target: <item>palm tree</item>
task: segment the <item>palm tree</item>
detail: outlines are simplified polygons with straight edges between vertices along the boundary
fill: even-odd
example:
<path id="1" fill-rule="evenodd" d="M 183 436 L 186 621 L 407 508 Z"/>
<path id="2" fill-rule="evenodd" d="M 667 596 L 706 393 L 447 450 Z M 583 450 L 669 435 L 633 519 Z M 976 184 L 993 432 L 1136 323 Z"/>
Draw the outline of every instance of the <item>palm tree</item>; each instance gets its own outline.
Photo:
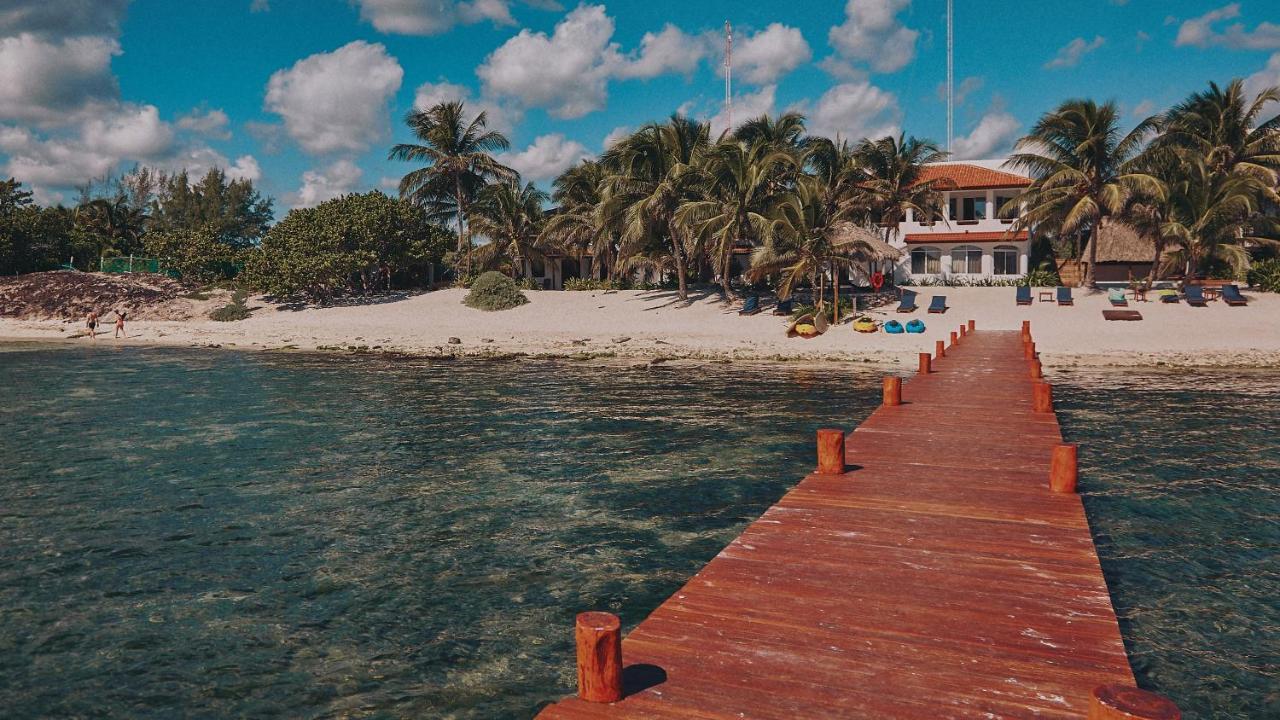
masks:
<path id="1" fill-rule="evenodd" d="M 775 118 L 765 114 L 742 123 L 733 131 L 733 137 L 748 146 L 763 142 L 778 150 L 792 150 L 798 153 L 808 145 L 809 139 L 805 137 L 805 117 L 797 112 L 787 112 Z"/>
<path id="2" fill-rule="evenodd" d="M 709 151 L 699 170 L 698 198 L 685 201 L 675 214 L 675 222 L 686 230 L 695 247 L 706 252 L 720 278 L 722 297 L 729 299 L 733 251 L 742 244 L 757 245 L 767 241 L 773 226 L 768 217 L 773 201 L 780 193 L 777 177 L 795 168 L 796 162 L 790 153 L 778 150 L 767 143 L 756 143 L 749 146 L 739 142 L 727 141 L 718 144 Z"/>
<path id="3" fill-rule="evenodd" d="M 607 214 L 608 206 L 607 197 L 608 171 L 602 163 L 592 160 L 586 160 L 565 171 L 554 181 L 552 199 L 557 205 L 556 210 L 549 214 L 543 230 L 543 238 L 548 242 L 562 247 L 578 256 L 589 253 L 596 259 L 596 269 L 602 266 L 608 268 L 610 278 L 618 271 L 615 263 L 618 219 Z"/>
<path id="4" fill-rule="evenodd" d="M 415 109 L 406 114 L 405 121 L 420 144 L 396 144 L 389 153 L 389 159 L 426 163 L 425 167 L 410 172 L 401 179 L 399 186 L 400 197 L 423 207 L 432 221 L 456 221 L 458 232 L 457 253 L 466 252 L 466 268 L 470 270 L 472 242 L 467 230 L 469 206 L 482 189 L 491 182 L 509 182 L 519 179 L 516 171 L 499 163 L 490 153 L 509 149 L 509 141 L 502 133 L 487 129 L 487 116 L 483 111 L 468 122 L 463 102 L 443 102 L 425 110 Z"/>
<path id="5" fill-rule="evenodd" d="M 1077 233 L 1087 228 L 1091 236 L 1089 259 L 1084 284 L 1094 288 L 1098 229 L 1103 220 L 1121 211 L 1136 192 L 1159 199 L 1165 196 L 1160 180 L 1140 171 L 1142 144 L 1155 125 L 1149 117 L 1127 133 L 1121 132 L 1119 112 L 1113 101 L 1100 105 L 1091 100 L 1068 100 L 1055 110 L 1042 116 L 1029 134 L 1018 141 L 1009 165 L 1029 172 L 1035 180 L 1018 198 L 1028 208 L 1015 222 L 1015 231 L 1044 223 L 1059 228 L 1062 234 Z"/>
<path id="6" fill-rule="evenodd" d="M 1159 232 L 1174 250 L 1166 255 L 1165 266 L 1183 269 L 1189 277 L 1221 267 L 1228 267 L 1236 275 L 1248 266 L 1248 254 L 1243 245 L 1246 240 L 1261 244 L 1275 243 L 1269 239 L 1247 236 L 1250 218 L 1258 211 L 1259 190 L 1263 184 L 1261 179 L 1251 174 L 1222 174 L 1202 158 L 1181 164 L 1176 180 L 1170 181 L 1166 216 Z"/>
<path id="7" fill-rule="evenodd" d="M 934 189 L 932 181 L 922 182 L 924 165 L 945 159 L 947 154 L 930 141 L 900 136 L 889 136 L 876 140 L 864 139 L 855 150 L 856 162 L 862 168 L 863 178 L 859 183 L 872 220 L 880 224 L 883 229 L 885 242 L 889 242 L 894 231 L 904 219 L 908 210 L 928 218 L 941 212 L 941 195 Z"/>
<path id="8" fill-rule="evenodd" d="M 653 257 L 654 243 L 663 242 L 669 247 L 678 280 L 678 296 L 683 300 L 688 298 L 685 239 L 680 225 L 673 220 L 676 210 L 690 197 L 698 177 L 694 167 L 710 147 L 709 126 L 675 114 L 664 124 L 650 123 L 629 137 L 614 144 L 601 160 L 611 174 L 607 184 L 608 197 L 604 209 L 606 215 L 621 218 L 622 256 L 645 254 Z"/>
<path id="9" fill-rule="evenodd" d="M 1273 102 L 1280 102 L 1280 87 L 1265 88 L 1252 99 L 1248 98 L 1241 80 L 1235 79 L 1224 89 L 1211 82 L 1207 91 L 1195 93 L 1156 119 L 1162 133 L 1153 143 L 1153 151 L 1169 149 L 1200 156 L 1213 172 L 1246 174 L 1259 179 L 1271 200 L 1280 200 L 1274 191 L 1280 179 L 1280 114 L 1260 121 L 1264 107 Z"/>
<path id="10" fill-rule="evenodd" d="M 472 207 L 472 229 L 478 234 L 488 238 L 489 242 L 479 247 L 475 252 L 478 263 L 483 267 L 496 268 L 505 262 L 510 265 L 512 278 L 524 273 L 524 260 L 544 260 L 548 247 L 542 239 L 543 207 L 550 197 L 530 183 L 523 186 L 516 180 L 489 185 L 481 191 Z"/>
<path id="11" fill-rule="evenodd" d="M 126 197 L 122 195 L 113 200 L 98 198 L 81 204 L 76 210 L 76 222 L 92 234 L 102 239 L 104 250 L 108 248 L 121 255 L 132 254 L 140 250 L 142 237 L 145 231 L 147 216 L 144 209 L 130 205 Z"/>
<path id="12" fill-rule="evenodd" d="M 803 165 L 808 168 L 811 175 L 820 181 L 821 201 L 824 205 L 824 211 L 834 220 L 849 220 L 861 225 L 870 224 L 870 218 L 872 197 L 865 182 L 866 174 L 860 163 L 856 147 L 841 138 L 834 140 L 823 137 L 815 137 L 810 140 L 803 158 Z"/>

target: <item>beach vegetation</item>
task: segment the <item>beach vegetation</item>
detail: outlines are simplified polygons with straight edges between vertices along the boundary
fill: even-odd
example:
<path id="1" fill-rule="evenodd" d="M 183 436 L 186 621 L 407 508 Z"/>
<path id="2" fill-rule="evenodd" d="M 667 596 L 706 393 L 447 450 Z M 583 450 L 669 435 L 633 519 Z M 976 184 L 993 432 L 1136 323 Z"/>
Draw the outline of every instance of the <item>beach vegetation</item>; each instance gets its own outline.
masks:
<path id="1" fill-rule="evenodd" d="M 238 286 L 234 291 L 231 301 L 227 304 L 212 311 L 209 316 L 213 321 L 224 322 L 238 321 L 250 318 L 251 312 L 247 306 L 248 291 Z"/>
<path id="2" fill-rule="evenodd" d="M 1247 279 L 1249 285 L 1264 291 L 1280 293 L 1280 258 L 1268 258 L 1255 263 L 1248 272 Z"/>
<path id="3" fill-rule="evenodd" d="M 511 278 L 497 271 L 489 271 L 482 274 L 472 283 L 470 291 L 464 299 L 464 304 L 473 308 L 488 311 L 497 311 L 511 309 L 528 303 L 528 298 L 524 295 Z"/>
<path id="4" fill-rule="evenodd" d="M 542 235 L 545 205 L 550 197 L 531 183 L 522 185 L 517 181 L 490 184 L 477 197 L 473 209 L 472 230 L 488 238 L 488 242 L 476 248 L 474 254 L 474 267 L 505 271 L 513 278 L 526 277 L 533 261 L 547 262 L 547 252 L 553 249 Z"/>

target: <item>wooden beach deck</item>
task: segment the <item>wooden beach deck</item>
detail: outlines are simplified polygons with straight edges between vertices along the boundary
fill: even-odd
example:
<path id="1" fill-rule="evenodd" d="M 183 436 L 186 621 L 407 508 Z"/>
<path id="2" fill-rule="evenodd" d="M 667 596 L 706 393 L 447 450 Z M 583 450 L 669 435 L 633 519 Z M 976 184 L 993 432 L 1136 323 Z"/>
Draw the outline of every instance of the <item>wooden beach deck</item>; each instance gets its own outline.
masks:
<path id="1" fill-rule="evenodd" d="M 809 474 L 622 641 L 625 698 L 611 704 L 568 698 L 542 710 L 541 720 L 585 720 L 595 718 L 1079 718 L 1088 715 L 1092 691 L 1103 684 L 1135 685 L 1079 496 L 1049 491 L 1050 456 L 1063 441 L 1054 412 L 1033 410 L 1033 381 L 1019 332 L 971 332 L 932 362 L 933 372 L 914 376 L 901 387 L 901 406 L 881 406 L 844 442 L 846 471 Z M 1167 707 L 1152 707 L 1142 717 L 1175 717 Z"/>

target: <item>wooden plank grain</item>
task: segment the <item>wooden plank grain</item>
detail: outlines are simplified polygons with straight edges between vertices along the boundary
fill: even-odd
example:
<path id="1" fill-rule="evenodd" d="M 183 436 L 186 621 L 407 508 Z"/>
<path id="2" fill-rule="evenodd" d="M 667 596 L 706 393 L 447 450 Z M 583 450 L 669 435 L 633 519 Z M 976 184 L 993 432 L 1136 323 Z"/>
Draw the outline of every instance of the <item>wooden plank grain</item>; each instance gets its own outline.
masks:
<path id="1" fill-rule="evenodd" d="M 720 718 L 900 718 L 1085 717 L 1092 688 L 1105 683 L 1134 683 L 1083 508 L 1077 496 L 1050 493 L 1047 484 L 1050 455 L 1063 439 L 1054 413 L 1034 413 L 1029 369 L 1019 334 L 977 331 L 901 387 L 902 405 L 883 406 L 846 437 L 846 473 L 808 475 L 631 632 L 623 642 L 623 663 L 655 665 L 665 672 L 665 680 L 614 703 L 589 703 L 571 697 L 542 709 L 543 720 Z"/>

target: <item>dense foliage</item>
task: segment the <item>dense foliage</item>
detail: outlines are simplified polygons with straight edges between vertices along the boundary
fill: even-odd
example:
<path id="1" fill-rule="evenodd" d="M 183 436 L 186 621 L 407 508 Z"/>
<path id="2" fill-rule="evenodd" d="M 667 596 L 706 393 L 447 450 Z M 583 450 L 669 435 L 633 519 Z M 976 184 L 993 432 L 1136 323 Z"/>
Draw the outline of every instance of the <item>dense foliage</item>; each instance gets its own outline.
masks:
<path id="1" fill-rule="evenodd" d="M 1270 258 L 1255 263 L 1248 273 L 1248 282 L 1250 286 L 1271 292 L 1280 292 L 1280 258 Z"/>
<path id="2" fill-rule="evenodd" d="M 215 230 L 211 227 L 201 226 L 189 229 L 183 228 L 153 231 L 146 234 L 143 249 L 150 256 L 164 259 L 165 267 L 177 271 L 182 278 L 204 284 L 235 276 L 239 268 L 240 251 L 228 244 L 221 242 Z"/>
<path id="3" fill-rule="evenodd" d="M 446 230 L 428 223 L 422 213 L 407 203 L 374 191 L 364 194 L 354 194 L 327 201 L 313 208 L 295 209 L 269 231 L 258 247 L 247 252 L 245 258 L 244 281 L 251 286 L 278 297 L 304 297 L 311 300 L 326 301 L 340 294 L 368 294 L 389 290 L 396 272 L 409 272 L 428 263 L 438 262 L 452 238 Z"/>
<path id="4" fill-rule="evenodd" d="M 496 311 L 510 309 L 527 303 L 528 299 L 520 290 L 512 279 L 496 271 L 490 271 L 482 274 L 472 283 L 470 291 L 463 301 L 469 307 L 487 311 Z"/>
<path id="5" fill-rule="evenodd" d="M 220 322 L 228 322 L 244 320 L 251 316 L 251 312 L 247 306 L 248 292 L 242 288 L 237 288 L 234 292 L 230 303 L 214 310 L 209 315 L 210 319 Z"/>

